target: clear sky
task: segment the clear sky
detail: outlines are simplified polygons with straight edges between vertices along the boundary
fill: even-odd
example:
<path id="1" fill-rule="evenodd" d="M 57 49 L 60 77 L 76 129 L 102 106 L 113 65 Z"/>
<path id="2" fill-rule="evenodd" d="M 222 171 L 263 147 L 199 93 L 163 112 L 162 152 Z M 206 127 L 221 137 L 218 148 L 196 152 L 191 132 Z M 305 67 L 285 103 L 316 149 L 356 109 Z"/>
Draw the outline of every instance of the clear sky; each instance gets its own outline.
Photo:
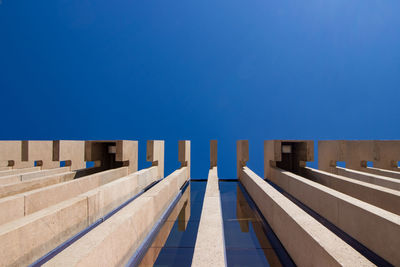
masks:
<path id="1" fill-rule="evenodd" d="M 250 139 L 250 165 L 259 175 L 263 173 L 263 139 L 400 139 L 400 0 L 306 0 L 301 1 L 281 0 L 110 0 L 0 0 L 0 87 L 1 93 L 0 112 L 1 116 L 0 139 L 128 139 L 139 140 L 141 167 L 145 167 L 145 139 L 166 139 L 166 174 L 177 167 L 177 140 L 192 139 L 192 178 L 206 178 L 209 165 L 209 139 L 219 139 L 219 176 L 223 178 L 236 178 L 236 139 Z"/>

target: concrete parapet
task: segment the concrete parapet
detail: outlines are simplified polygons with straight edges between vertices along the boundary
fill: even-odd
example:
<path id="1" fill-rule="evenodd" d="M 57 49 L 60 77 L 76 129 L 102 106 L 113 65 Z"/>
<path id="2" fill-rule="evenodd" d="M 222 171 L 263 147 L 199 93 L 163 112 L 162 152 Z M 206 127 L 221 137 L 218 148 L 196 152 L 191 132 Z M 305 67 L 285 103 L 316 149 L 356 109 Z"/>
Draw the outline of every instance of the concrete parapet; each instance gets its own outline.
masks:
<path id="1" fill-rule="evenodd" d="M 318 142 L 318 165 L 319 169 L 330 172 L 336 173 L 336 161 L 342 161 L 346 162 L 346 168 L 358 170 L 362 170 L 368 172 L 367 163 L 369 161 L 373 162 L 373 166 L 377 168 L 399 171 L 398 162 L 400 159 L 400 140 L 392 140 L 388 141 L 384 140 L 327 140 Z"/>
<path id="2" fill-rule="evenodd" d="M 227 264 L 226 257 L 222 213 L 220 196 L 218 180 L 217 167 L 212 167 L 209 172 L 200 221 L 196 242 L 195 249 L 192 261 L 192 266 L 226 266 Z M 211 159 L 211 166 L 213 162 Z M 216 163 L 216 157 L 214 159 Z M 215 145 L 217 144 L 213 144 L 211 146 Z"/>
<path id="3" fill-rule="evenodd" d="M 400 246 L 400 217 L 397 215 L 329 188 L 290 172 L 277 168 L 271 168 L 271 174 L 268 178 L 274 183 L 345 232 L 371 250 L 395 266 L 400 264 L 400 255 L 397 250 Z"/>
<path id="4" fill-rule="evenodd" d="M 400 190 L 400 179 L 386 177 L 386 176 L 363 172 L 345 168 L 337 167 L 337 173 L 340 175 L 350 178 L 369 183 L 377 185 L 396 190 Z M 400 178 L 400 174 L 399 172 L 399 176 Z M 392 171 L 387 171 L 390 172 Z"/>
<path id="5" fill-rule="evenodd" d="M 395 190 L 352 179 L 346 178 L 346 177 L 315 169 L 306 167 L 301 172 L 303 177 L 305 177 L 313 181 L 363 201 L 391 212 L 400 215 L 400 191 Z"/>
<path id="6" fill-rule="evenodd" d="M 63 167 L 65 168 L 60 168 L 45 170 L 35 170 L 31 172 L 28 172 L 17 174 L 6 176 L 0 177 L 0 185 L 7 184 L 15 183 L 19 182 L 47 176 L 55 174 L 59 174 L 69 172 L 69 168 L 67 167 Z"/>

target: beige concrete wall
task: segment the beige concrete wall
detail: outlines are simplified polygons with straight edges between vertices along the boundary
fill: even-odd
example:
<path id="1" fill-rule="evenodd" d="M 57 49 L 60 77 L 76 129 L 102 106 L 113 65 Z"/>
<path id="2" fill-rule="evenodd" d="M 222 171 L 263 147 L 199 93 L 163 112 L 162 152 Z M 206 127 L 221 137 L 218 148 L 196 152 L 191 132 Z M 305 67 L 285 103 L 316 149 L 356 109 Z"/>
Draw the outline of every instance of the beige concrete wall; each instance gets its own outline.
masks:
<path id="1" fill-rule="evenodd" d="M 2 254 L 10 260 L 0 260 L 0 266 L 7 265 L 25 265 L 32 262 L 92 223 L 137 193 L 139 188 L 151 183 L 157 178 L 157 170 L 155 166 L 132 174 L 126 177 L 118 179 L 89 192 L 85 193 L 16 220 L 0 226 L 0 245 L 14 239 L 23 232 L 24 236 L 19 242 L 26 240 L 29 244 L 24 245 L 23 249 L 19 251 L 15 248 L 6 246 Z M 52 239 L 49 233 L 54 227 L 54 239 Z M 71 218 L 67 218 L 64 223 L 66 211 Z M 16 202 L 23 199 L 14 197 Z M 139 180 L 143 182 L 139 186 Z"/>
<path id="2" fill-rule="evenodd" d="M 46 266 L 120 266 L 124 264 L 134 252 L 151 229 L 165 208 L 177 193 L 179 189 L 184 183 L 188 179 L 186 167 L 176 171 L 161 181 L 150 190 L 146 192 L 103 223 L 91 231 L 59 254 L 47 263 Z"/>
<path id="3" fill-rule="evenodd" d="M 220 196 L 218 178 L 217 167 L 213 167 L 209 172 L 206 190 L 202 210 L 195 248 L 192 261 L 192 266 L 225 266 L 227 265 L 225 253 L 225 242 L 224 237 L 222 213 Z M 216 161 L 216 157 L 212 158 Z M 211 160 L 211 165 L 214 163 Z"/>
<path id="4" fill-rule="evenodd" d="M 379 175 L 370 173 L 367 173 L 363 171 L 358 171 L 345 168 L 337 167 L 337 171 L 338 175 L 341 175 L 350 178 L 369 183 L 377 185 L 396 190 L 400 190 L 400 179 L 386 177 L 386 176 Z"/>
<path id="5" fill-rule="evenodd" d="M 299 266 L 373 266 L 373 264 L 338 237 L 297 206 L 258 176 L 248 168 L 244 167 L 240 177 L 240 181 L 244 186 L 263 214 L 279 239 L 294 261 Z"/>
<path id="6" fill-rule="evenodd" d="M 306 205 L 367 247 L 394 265 L 400 265 L 400 255 L 397 251 L 400 246 L 400 216 L 354 198 L 307 179 L 289 172 L 276 168 L 271 168 L 271 175 L 269 179 Z"/>
<path id="7" fill-rule="evenodd" d="M 394 213 L 400 215 L 400 191 L 395 190 L 380 186 L 348 178 L 323 171 L 307 167 L 303 169 L 302 174 L 303 176 L 323 185 L 343 193 L 381 208 Z"/>

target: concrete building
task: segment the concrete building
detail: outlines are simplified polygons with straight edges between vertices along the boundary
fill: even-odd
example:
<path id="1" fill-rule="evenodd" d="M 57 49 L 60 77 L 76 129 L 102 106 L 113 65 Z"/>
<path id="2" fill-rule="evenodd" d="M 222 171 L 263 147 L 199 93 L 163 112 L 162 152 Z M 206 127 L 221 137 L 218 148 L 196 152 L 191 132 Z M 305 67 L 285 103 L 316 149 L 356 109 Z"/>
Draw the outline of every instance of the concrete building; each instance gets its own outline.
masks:
<path id="1" fill-rule="evenodd" d="M 152 164 L 147 168 L 138 170 L 138 142 L 125 140 L 83 141 L 58 141 L 0 141 L 0 266 L 140 266 L 333 266 L 400 266 L 400 141 L 350 141 L 338 140 L 318 142 L 318 169 L 308 167 L 306 163 L 314 161 L 314 142 L 306 140 L 269 140 L 264 142 L 264 174 L 257 174 L 246 165 L 250 158 L 248 140 L 237 141 L 237 179 L 225 179 L 218 176 L 217 140 L 210 141 L 210 167 L 207 179 L 191 180 L 190 141 L 179 141 L 177 159 L 181 166 L 171 173 L 164 173 L 164 141 L 156 140 L 147 141 L 146 159 Z M 86 162 L 93 162 L 94 167 L 86 167 Z"/>

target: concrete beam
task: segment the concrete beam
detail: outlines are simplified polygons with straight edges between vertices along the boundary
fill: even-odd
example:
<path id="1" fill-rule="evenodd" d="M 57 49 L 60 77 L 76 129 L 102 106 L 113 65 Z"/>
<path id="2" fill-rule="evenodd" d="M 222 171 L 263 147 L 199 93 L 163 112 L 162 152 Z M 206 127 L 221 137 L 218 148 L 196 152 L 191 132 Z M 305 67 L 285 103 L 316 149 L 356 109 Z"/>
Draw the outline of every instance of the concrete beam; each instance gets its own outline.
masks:
<path id="1" fill-rule="evenodd" d="M 389 141 L 383 140 L 327 140 L 318 142 L 318 161 L 319 169 L 330 172 L 335 173 L 336 161 L 342 161 L 346 162 L 346 168 L 365 171 L 368 172 L 367 163 L 369 161 L 373 162 L 374 167 L 388 170 L 399 171 L 398 165 L 398 161 L 400 161 L 400 140 L 393 140 Z"/>
<path id="2" fill-rule="evenodd" d="M 25 265 L 29 264 L 81 230 L 97 220 L 153 182 L 157 176 L 157 170 L 155 166 L 150 168 L 136 172 L 125 177 L 103 185 L 95 189 L 53 205 L 27 216 L 0 226 L 0 245 L 4 248 L 0 252 L 0 266 L 7 265 Z M 9 204 L 10 211 L 15 213 L 22 210 L 15 207 L 22 207 L 16 203 L 13 208 Z M 14 197 L 10 197 L 18 201 L 25 201 Z M 54 230 L 53 237 L 48 233 Z M 24 238 L 15 239 L 23 234 Z M 4 245 L 10 241 L 13 245 Z"/>
<path id="3" fill-rule="evenodd" d="M 239 179 L 260 210 L 291 257 L 298 266 L 374 266 L 370 262 L 346 243 L 285 197 L 274 188 L 259 177 L 246 166 L 246 162 L 243 162 L 244 166 L 240 169 Z M 270 167 L 270 171 L 274 169 Z"/>
<path id="4" fill-rule="evenodd" d="M 377 185 L 396 190 L 400 190 L 400 179 L 385 177 L 387 176 L 378 175 L 361 171 L 358 171 L 350 169 L 338 167 L 336 167 L 337 169 L 337 173 L 340 175 L 350 178 L 369 183 Z M 400 177 L 400 173 L 398 173 L 399 175 Z"/>
<path id="5" fill-rule="evenodd" d="M 400 255 L 397 250 L 400 245 L 400 223 L 399 216 L 395 214 L 382 209 L 312 181 L 290 172 L 277 168 L 271 168 L 271 175 L 267 178 L 307 206 L 348 234 L 365 246 L 395 266 L 400 265 Z"/>
<path id="6" fill-rule="evenodd" d="M 175 171 L 146 192 L 103 223 L 78 240 L 44 265 L 47 266 L 86 266 L 90 265 L 95 266 L 101 265 L 106 262 L 108 266 L 119 266 L 124 265 L 129 258 L 142 242 L 162 213 L 187 179 L 187 173 L 186 166 Z"/>
<path id="7" fill-rule="evenodd" d="M 353 179 L 346 178 L 346 177 L 315 169 L 306 167 L 301 172 L 301 176 L 328 187 L 358 199 L 365 202 L 394 213 L 400 215 L 400 191 L 391 189 L 384 187 Z"/>
<path id="8" fill-rule="evenodd" d="M 157 166 L 158 168 L 159 178 L 163 178 L 164 176 L 164 141 L 162 140 L 148 140 L 147 143 L 147 154 L 146 158 L 148 162 L 149 161 L 152 162 L 152 166 Z"/>
<path id="9" fill-rule="evenodd" d="M 191 266 L 227 266 L 225 251 L 225 246 L 223 222 L 218 179 L 217 167 L 213 167 L 209 172 L 207 184 L 201 215 L 199 227 L 197 235 L 196 243 Z"/>

